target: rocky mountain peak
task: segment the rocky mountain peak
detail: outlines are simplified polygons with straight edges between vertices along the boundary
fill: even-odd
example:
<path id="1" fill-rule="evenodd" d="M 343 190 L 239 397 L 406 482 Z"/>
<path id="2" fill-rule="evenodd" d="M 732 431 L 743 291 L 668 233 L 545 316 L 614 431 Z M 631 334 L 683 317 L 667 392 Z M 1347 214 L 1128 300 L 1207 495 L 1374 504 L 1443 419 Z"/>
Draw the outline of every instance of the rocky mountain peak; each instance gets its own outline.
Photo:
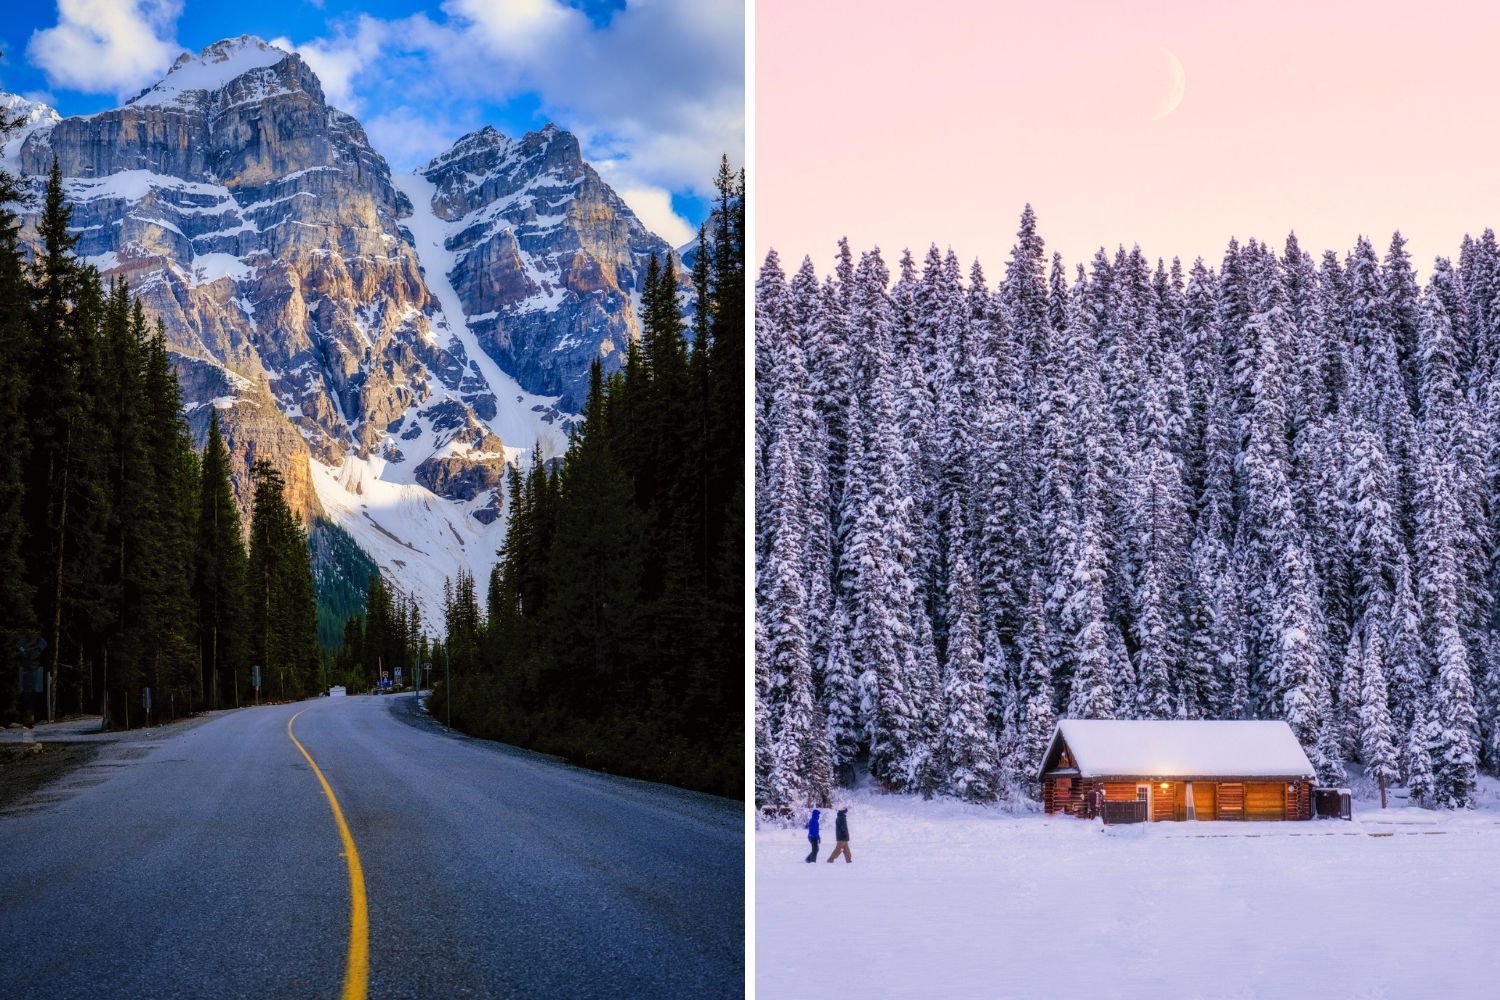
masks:
<path id="1" fill-rule="evenodd" d="M 62 119 L 55 110 L 44 103 L 32 101 L 15 94 L 0 93 L 0 109 L 8 119 L 18 120 L 19 126 L 16 131 L 12 132 L 0 146 L 0 168 L 12 171 L 19 172 L 19 156 L 22 145 L 34 132 L 47 132 Z"/>
<path id="2" fill-rule="evenodd" d="M 648 230 L 617 194 L 584 159 L 575 135 L 551 123 L 513 140 L 489 128 L 468 134 L 417 174 L 431 186 L 431 211 L 446 225 L 443 249 L 453 257 L 447 274 L 479 344 L 531 393 L 560 397 L 559 406 L 575 412 L 582 407 L 590 364 L 598 358 L 608 371 L 622 364 L 628 343 L 638 332 L 637 302 L 649 257 L 668 257 L 672 248 Z"/>
<path id="3" fill-rule="evenodd" d="M 123 278 L 165 329 L 184 393 L 184 413 L 200 440 L 214 412 L 230 448 L 242 505 L 251 496 L 245 470 L 262 456 L 282 467 L 293 508 L 333 518 L 382 566 L 391 582 L 437 615 L 442 582 L 461 565 L 484 580 L 503 538 L 504 469 L 534 446 L 552 458 L 566 447 L 572 415 L 581 409 L 591 363 L 617 368 L 638 328 L 637 306 L 646 263 L 671 253 L 585 161 L 577 138 L 553 123 L 514 139 L 489 126 L 467 134 L 416 174 L 394 176 L 355 118 L 327 105 L 318 78 L 300 57 L 247 34 L 181 56 L 163 79 L 117 109 L 61 119 L 50 108 L 7 96 L 2 106 L 28 123 L 0 152 L 38 196 L 57 157 L 82 258 L 110 278 Z"/>
<path id="4" fill-rule="evenodd" d="M 242 101 L 266 96 L 276 88 L 306 91 L 321 105 L 323 96 L 319 81 L 301 59 L 254 36 L 243 35 L 236 38 L 224 39 L 207 46 L 196 56 L 186 52 L 179 56 L 165 77 L 127 102 L 128 106 L 189 107 L 211 101 L 214 95 L 225 93 L 232 100 Z"/>

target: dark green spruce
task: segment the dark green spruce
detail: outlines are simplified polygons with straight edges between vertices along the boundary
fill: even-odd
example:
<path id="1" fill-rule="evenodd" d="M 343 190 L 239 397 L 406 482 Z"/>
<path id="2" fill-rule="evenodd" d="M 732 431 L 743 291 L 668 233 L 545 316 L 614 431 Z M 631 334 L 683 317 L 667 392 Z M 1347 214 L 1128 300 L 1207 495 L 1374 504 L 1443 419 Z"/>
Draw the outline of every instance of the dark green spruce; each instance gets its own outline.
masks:
<path id="1" fill-rule="evenodd" d="M 276 670 L 273 697 L 310 695 L 321 683 L 312 580 L 306 539 L 281 496 L 279 475 L 266 466 L 257 481 L 259 580 L 270 581 L 273 596 L 255 619 L 242 528 L 233 493 L 229 453 L 213 418 L 201 461 L 183 417 L 181 392 L 161 325 L 152 325 L 122 282 L 105 287 L 96 269 L 77 260 L 60 173 L 53 166 L 33 244 L 22 244 L 15 207 L 23 194 L 14 179 L 0 172 L 0 416 L 9 436 L 0 460 L 0 664 L 5 668 L 0 723 L 99 711 L 111 728 L 126 728 L 238 703 L 251 662 L 269 662 Z"/>
<path id="2" fill-rule="evenodd" d="M 679 279 L 671 260 L 651 262 L 643 289 L 641 338 L 629 347 L 624 370 L 606 378 L 596 365 L 583 418 L 562 460 L 512 470 L 509 481 L 508 536 L 486 590 L 488 615 L 481 617 L 473 579 L 460 575 L 446 597 L 446 653 L 451 658 L 453 723 L 473 733 L 565 756 L 587 766 L 737 797 L 742 795 L 744 238 L 743 181 L 724 163 L 719 178 L 720 200 L 710 228 L 700 235 L 691 326 L 685 318 Z M 433 676 L 441 683 L 446 662 L 435 647 Z M 440 689 L 432 704 L 447 703 Z"/>
<path id="3" fill-rule="evenodd" d="M 284 478 L 274 466 L 262 459 L 253 466 L 254 495 L 247 578 L 252 666 L 260 665 L 262 678 L 261 697 L 296 698 L 316 692 L 322 683 L 314 588 L 306 537 L 284 498 Z"/>

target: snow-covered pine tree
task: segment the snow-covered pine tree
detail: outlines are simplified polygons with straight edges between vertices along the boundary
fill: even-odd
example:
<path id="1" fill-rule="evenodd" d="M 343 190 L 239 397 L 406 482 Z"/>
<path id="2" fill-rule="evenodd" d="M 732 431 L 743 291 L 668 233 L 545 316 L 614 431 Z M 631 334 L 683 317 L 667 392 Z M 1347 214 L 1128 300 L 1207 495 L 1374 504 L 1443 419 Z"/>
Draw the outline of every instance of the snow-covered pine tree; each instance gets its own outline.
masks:
<path id="1" fill-rule="evenodd" d="M 1382 809 L 1387 806 L 1387 786 L 1398 778 L 1397 754 L 1389 709 L 1383 663 L 1383 639 L 1379 628 L 1363 629 L 1366 637 L 1360 668 L 1362 682 L 1359 715 L 1359 756 L 1363 763 L 1366 777 L 1376 782 L 1380 793 Z"/>
<path id="2" fill-rule="evenodd" d="M 1384 626 L 1384 660 L 1393 711 L 1393 721 L 1398 733 L 1407 733 L 1418 723 L 1420 706 L 1428 687 L 1426 652 L 1421 635 L 1421 611 L 1418 604 L 1408 558 L 1404 550 L 1398 554 L 1392 599 Z"/>
<path id="3" fill-rule="evenodd" d="M 1418 707 L 1415 723 L 1409 732 L 1403 756 L 1404 779 L 1410 799 L 1420 805 L 1433 802 L 1436 794 L 1436 786 L 1433 768 L 1432 752 L 1439 739 L 1437 725 L 1433 719 L 1430 703 Z"/>
<path id="4" fill-rule="evenodd" d="M 758 811 L 774 806 L 770 799 L 771 791 L 770 778 L 773 762 L 773 751 L 768 642 L 762 614 L 758 610 L 755 617 L 754 634 L 754 758 L 755 806 Z"/>
<path id="5" fill-rule="evenodd" d="M 1247 697 L 1243 637 L 1234 582 L 1216 511 L 1211 508 L 1202 514 L 1193 529 L 1190 560 L 1190 578 L 1186 597 L 1188 638 L 1182 681 L 1184 701 L 1195 700 L 1205 718 L 1242 719 Z"/>
<path id="6" fill-rule="evenodd" d="M 974 802 L 993 801 L 997 788 L 997 751 L 994 735 L 986 720 L 983 654 L 979 631 L 979 605 L 977 588 L 964 553 L 964 515 L 956 497 L 949 506 L 948 607 L 950 615 L 943 687 L 944 714 L 938 737 L 938 758 L 949 794 Z"/>
<path id="7" fill-rule="evenodd" d="M 804 425 L 805 455 L 800 467 L 805 478 L 803 489 L 806 510 L 803 531 L 803 562 L 807 582 L 806 609 L 811 645 L 814 655 L 814 684 L 823 684 L 822 667 L 828 656 L 831 638 L 829 632 L 833 616 L 836 555 L 832 497 L 829 489 L 828 444 L 825 425 L 815 411 L 808 411 Z"/>
<path id="8" fill-rule="evenodd" d="M 823 670 L 823 701 L 833 774 L 838 784 L 848 786 L 853 784 L 855 763 L 860 749 L 859 687 L 850 654 L 848 616 L 841 601 L 835 604 L 827 629 L 826 654 Z"/>
<path id="9" fill-rule="evenodd" d="M 827 715 L 822 705 L 815 700 L 813 706 L 812 726 L 803 753 L 802 770 L 805 777 L 805 797 L 807 806 L 825 808 L 831 804 L 831 792 L 835 782 L 831 748 L 827 735 Z"/>
<path id="10" fill-rule="evenodd" d="M 1370 242 L 1362 237 L 1357 240 L 1348 270 L 1347 312 L 1349 342 L 1355 378 L 1364 385 L 1369 408 L 1366 418 L 1372 431 L 1381 436 L 1388 454 L 1404 457 L 1409 447 L 1413 421 L 1399 354 L 1393 318 L 1388 309 L 1388 295 L 1375 252 Z"/>
<path id="11" fill-rule="evenodd" d="M 1361 672 L 1364 661 L 1364 645 L 1359 630 L 1353 630 L 1350 635 L 1339 668 L 1334 724 L 1336 728 L 1341 756 L 1347 760 L 1361 760 L 1363 721 L 1363 680 Z"/>
<path id="12" fill-rule="evenodd" d="M 1419 291 L 1416 276 L 1412 268 L 1404 237 L 1398 230 L 1392 235 L 1381 273 L 1384 296 L 1382 312 L 1390 331 L 1409 407 L 1415 410 L 1419 377 L 1418 346 L 1420 320 Z"/>
<path id="13" fill-rule="evenodd" d="M 1019 724 L 1020 732 L 1015 748 L 1015 758 L 1008 768 L 1013 780 L 1030 779 L 1038 768 L 1055 729 L 1054 692 L 1049 650 L 1052 646 L 1039 575 L 1034 572 L 1030 580 L 1024 625 L 1019 641 L 1021 687 L 1019 693 L 1021 700 Z"/>
<path id="14" fill-rule="evenodd" d="M 877 252 L 863 255 L 852 279 L 849 326 L 860 348 L 859 370 L 867 388 L 859 405 L 851 405 L 846 424 L 849 432 L 848 475 L 842 511 L 845 528 L 841 570 L 851 619 L 850 646 L 861 674 L 871 775 L 892 787 L 904 788 L 909 780 L 908 765 L 919 748 L 921 717 L 932 709 L 915 698 L 931 686 L 927 680 L 908 677 L 908 664 L 920 663 L 912 615 L 924 618 L 910 574 L 914 547 L 911 526 L 911 500 L 900 491 L 904 481 L 896 403 L 897 381 L 892 356 L 890 303 L 885 290 L 888 274 Z"/>
<path id="15" fill-rule="evenodd" d="M 1180 467 L 1170 449 L 1165 398 L 1159 386 L 1148 393 L 1140 434 L 1143 450 L 1132 464 L 1122 518 L 1125 523 L 1122 575 L 1129 589 L 1128 602 L 1135 648 L 1136 714 L 1143 719 L 1200 718 L 1204 707 L 1196 685 L 1183 686 L 1184 624 L 1183 596 L 1188 574 L 1187 547 L 1189 520 Z"/>
<path id="16" fill-rule="evenodd" d="M 1067 657 L 1072 667 L 1071 683 L 1067 703 L 1069 716 L 1087 719 L 1108 719 L 1116 717 L 1116 669 L 1111 664 L 1110 630 L 1119 631 L 1107 614 L 1105 601 L 1106 567 L 1096 476 L 1089 471 L 1079 498 L 1068 576 L 1060 582 L 1064 596 L 1061 611 Z"/>
<path id="17" fill-rule="evenodd" d="M 1456 556 L 1457 511 L 1450 474 L 1430 444 L 1421 452 L 1422 495 L 1416 548 L 1421 572 L 1420 594 L 1426 616 L 1425 633 L 1433 664 L 1432 701 L 1441 742 L 1433 757 L 1436 803 L 1447 808 L 1472 807 L 1477 781 L 1478 747 L 1478 724 L 1469 652 L 1460 632 L 1461 575 Z"/>
<path id="18" fill-rule="evenodd" d="M 1346 526 L 1347 538 L 1344 548 L 1350 561 L 1353 590 L 1349 610 L 1354 621 L 1382 612 L 1389 604 L 1400 541 L 1395 509 L 1396 495 L 1393 471 L 1379 436 L 1368 430 L 1356 429 L 1346 435 L 1341 443 L 1345 458 L 1340 494 L 1345 498 L 1349 517 Z"/>
<path id="19" fill-rule="evenodd" d="M 767 652 L 772 689 L 779 697 L 778 725 L 774 733 L 767 799 L 773 807 L 784 811 L 808 805 L 808 776 L 804 768 L 810 741 L 823 735 L 814 729 L 814 700 L 811 645 L 806 622 L 806 594 L 803 582 L 803 540 L 800 514 L 804 508 L 794 477 L 796 441 L 781 433 L 773 446 L 771 507 L 778 521 L 762 571 L 767 579 L 761 611 L 765 624 Z"/>
<path id="20" fill-rule="evenodd" d="M 778 257 L 773 249 L 768 254 L 756 282 L 755 313 L 755 331 L 754 458 L 757 481 L 763 481 L 768 459 L 769 435 L 768 431 L 775 366 L 775 343 L 789 320 L 789 294 Z M 758 541 L 760 526 L 768 523 L 768 512 L 757 495 L 756 520 Z M 757 544 L 757 558 L 762 554 L 762 546 Z"/>

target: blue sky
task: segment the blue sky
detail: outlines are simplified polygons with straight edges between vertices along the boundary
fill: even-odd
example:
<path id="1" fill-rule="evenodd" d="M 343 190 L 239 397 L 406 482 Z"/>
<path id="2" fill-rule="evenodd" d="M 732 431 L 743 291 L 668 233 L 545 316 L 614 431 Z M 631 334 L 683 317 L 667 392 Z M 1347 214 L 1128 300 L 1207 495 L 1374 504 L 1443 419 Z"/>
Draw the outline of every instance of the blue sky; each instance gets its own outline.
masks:
<path id="1" fill-rule="evenodd" d="M 578 135 L 588 158 L 652 228 L 674 243 L 684 242 L 707 212 L 712 177 L 721 152 L 742 164 L 744 137 L 744 10 L 742 0 L 287 0 L 275 2 L 204 0 L 9 0 L 0 29 L 0 88 L 51 104 L 63 115 L 86 114 L 116 106 L 161 77 L 181 50 L 196 51 L 224 37 L 253 34 L 300 53 L 318 74 L 330 103 L 360 117 L 377 149 L 400 171 L 421 165 L 461 135 L 487 123 L 514 136 L 552 121 Z"/>

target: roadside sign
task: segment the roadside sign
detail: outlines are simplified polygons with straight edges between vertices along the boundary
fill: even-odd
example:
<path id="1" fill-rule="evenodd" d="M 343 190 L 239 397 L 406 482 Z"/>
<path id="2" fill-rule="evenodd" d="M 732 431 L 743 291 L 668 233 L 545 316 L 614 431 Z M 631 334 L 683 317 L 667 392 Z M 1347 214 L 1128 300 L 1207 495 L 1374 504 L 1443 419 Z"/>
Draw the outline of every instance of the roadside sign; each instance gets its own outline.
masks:
<path id="1" fill-rule="evenodd" d="M 253 673 L 253 686 L 258 689 L 261 685 L 261 674 L 259 665 L 254 665 L 252 669 Z"/>
<path id="2" fill-rule="evenodd" d="M 152 704 L 151 690 L 148 686 L 143 689 L 143 707 L 148 712 L 151 710 Z"/>
<path id="3" fill-rule="evenodd" d="M 396 686 L 400 686 L 402 679 L 402 668 L 398 666 L 394 670 L 394 677 Z"/>

